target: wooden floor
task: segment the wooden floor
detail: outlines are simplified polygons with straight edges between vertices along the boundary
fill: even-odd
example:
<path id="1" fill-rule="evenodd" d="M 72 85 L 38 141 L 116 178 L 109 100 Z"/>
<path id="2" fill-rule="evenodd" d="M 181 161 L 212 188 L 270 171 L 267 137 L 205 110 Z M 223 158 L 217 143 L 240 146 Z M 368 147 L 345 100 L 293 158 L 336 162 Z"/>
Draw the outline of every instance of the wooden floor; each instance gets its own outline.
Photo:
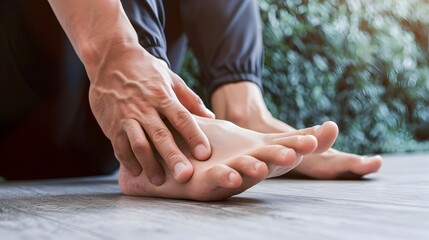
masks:
<path id="1" fill-rule="evenodd" d="M 381 172 L 361 181 L 323 181 L 278 179 L 265 181 L 242 194 L 225 201 L 213 203 L 131 197 L 120 195 L 114 176 L 106 177 L 29 182 L 7 182 L 0 184 L 0 239 L 168 239 L 336 239 L 408 239 L 412 240 L 429 239 L 429 153 L 421 154 L 387 155 Z"/>

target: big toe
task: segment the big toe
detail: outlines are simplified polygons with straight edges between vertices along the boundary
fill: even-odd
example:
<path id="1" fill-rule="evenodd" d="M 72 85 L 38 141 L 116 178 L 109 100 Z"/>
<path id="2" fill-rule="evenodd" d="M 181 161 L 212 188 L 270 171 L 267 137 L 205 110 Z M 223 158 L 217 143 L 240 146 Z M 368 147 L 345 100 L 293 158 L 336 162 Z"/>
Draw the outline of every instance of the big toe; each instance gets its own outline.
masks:
<path id="1" fill-rule="evenodd" d="M 318 140 L 312 135 L 295 135 L 291 136 L 281 137 L 281 135 L 277 135 L 280 137 L 276 138 L 272 138 L 269 144 L 274 145 L 280 145 L 293 149 L 296 153 L 298 155 L 304 155 L 309 154 L 313 152 L 317 149 L 318 149 Z"/>
<path id="2" fill-rule="evenodd" d="M 359 175 L 364 175 L 376 172 L 379 170 L 382 164 L 382 157 L 378 155 L 376 156 L 367 157 L 369 156 L 363 156 L 357 161 L 355 161 L 352 167 L 352 172 Z"/>
<path id="3" fill-rule="evenodd" d="M 315 149 L 315 153 L 319 153 L 327 151 L 335 142 L 339 132 L 337 124 L 331 121 L 329 121 L 324 123 L 319 127 L 314 128 L 315 132 L 314 136 L 316 137 L 318 142 L 318 146 L 316 150 Z"/>

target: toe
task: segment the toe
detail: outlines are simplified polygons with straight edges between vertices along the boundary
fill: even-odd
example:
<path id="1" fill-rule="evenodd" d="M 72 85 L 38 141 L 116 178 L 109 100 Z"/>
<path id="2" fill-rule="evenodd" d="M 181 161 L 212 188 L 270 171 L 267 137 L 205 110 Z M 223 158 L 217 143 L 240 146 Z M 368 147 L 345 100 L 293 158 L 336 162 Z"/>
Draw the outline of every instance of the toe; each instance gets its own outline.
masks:
<path id="1" fill-rule="evenodd" d="M 245 155 L 231 160 L 230 162 L 229 160 L 228 166 L 229 166 L 237 171 L 241 174 L 241 176 L 249 178 L 254 180 L 255 181 L 259 181 L 265 179 L 268 173 L 268 168 L 266 164 L 258 158 L 258 159 L 254 157 Z"/>
<path id="2" fill-rule="evenodd" d="M 318 142 L 316 138 L 314 136 L 310 135 L 294 135 L 296 136 L 282 137 L 270 140 L 270 144 L 275 145 L 280 145 L 293 149 L 296 153 L 298 155 L 305 155 L 314 152 L 318 147 Z"/>
<path id="3" fill-rule="evenodd" d="M 263 161 L 268 164 L 276 164 L 276 165 L 288 167 L 293 165 L 297 162 L 298 158 L 296 153 L 294 149 L 290 148 L 280 145 L 267 145 L 262 147 L 261 147 L 252 152 L 250 155 L 259 160 Z"/>
<path id="4" fill-rule="evenodd" d="M 309 128 L 291 131 L 286 133 L 272 134 L 267 134 L 267 139 L 270 141 L 280 138 L 301 135 L 311 135 L 316 137 L 318 145 L 314 152 L 317 153 L 321 153 L 327 151 L 334 144 L 336 139 L 338 135 L 338 128 L 337 124 L 331 121 L 328 121 L 320 125 Z"/>
<path id="5" fill-rule="evenodd" d="M 315 132 L 315 138 L 316 136 L 318 142 L 318 146 L 314 153 L 326 152 L 330 147 L 331 148 L 335 141 L 338 136 L 338 132 L 339 132 L 337 124 L 333 122 L 329 121 L 327 122 L 326 122 L 321 126 L 317 128 L 313 128 Z"/>
<path id="6" fill-rule="evenodd" d="M 376 156 L 369 157 L 365 156 L 359 157 L 352 165 L 352 172 L 353 172 L 359 175 L 365 175 L 371 173 L 377 172 L 381 166 L 382 164 L 382 157 L 378 155 Z"/>
<path id="7" fill-rule="evenodd" d="M 242 183 L 242 178 L 238 172 L 232 168 L 228 166 L 224 165 L 216 165 L 207 170 L 207 172 L 205 180 L 203 184 L 205 184 L 205 188 L 208 189 L 216 189 L 220 187 L 223 188 L 235 188 L 239 187 Z"/>
<path id="8" fill-rule="evenodd" d="M 380 156 L 370 157 L 364 157 L 359 155 L 341 152 L 334 149 L 331 149 L 321 154 L 311 154 L 305 157 L 301 164 L 294 169 L 299 173 L 312 178 L 321 179 L 335 179 L 342 176 L 344 174 L 351 173 L 360 176 L 376 172 L 381 167 L 382 159 Z"/>

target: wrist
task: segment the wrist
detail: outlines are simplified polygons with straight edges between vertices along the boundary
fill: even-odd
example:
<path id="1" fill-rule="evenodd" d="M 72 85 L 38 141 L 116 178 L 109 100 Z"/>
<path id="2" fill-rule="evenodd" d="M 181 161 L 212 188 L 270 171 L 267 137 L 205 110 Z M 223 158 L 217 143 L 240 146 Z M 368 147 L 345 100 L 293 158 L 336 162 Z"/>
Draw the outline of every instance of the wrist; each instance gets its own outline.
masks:
<path id="1" fill-rule="evenodd" d="M 82 61 L 86 68 L 92 68 L 98 65 L 107 59 L 113 56 L 118 56 L 125 53 L 129 51 L 141 50 L 137 39 L 129 38 L 119 38 L 115 39 L 110 39 L 107 41 L 87 41 L 87 43 L 80 45 L 78 49 L 78 53 Z"/>
<path id="2" fill-rule="evenodd" d="M 106 71 L 110 72 L 111 71 L 120 70 L 124 68 L 129 69 L 129 67 L 135 65 L 138 61 L 140 64 L 144 61 L 152 61 L 157 59 L 148 52 L 136 41 L 129 41 L 126 39 L 116 42 L 111 42 L 105 45 L 105 49 L 85 49 L 87 50 L 84 63 L 85 68 L 91 82 L 99 78 L 97 77 L 106 73 Z M 167 66 L 165 62 L 163 63 Z"/>

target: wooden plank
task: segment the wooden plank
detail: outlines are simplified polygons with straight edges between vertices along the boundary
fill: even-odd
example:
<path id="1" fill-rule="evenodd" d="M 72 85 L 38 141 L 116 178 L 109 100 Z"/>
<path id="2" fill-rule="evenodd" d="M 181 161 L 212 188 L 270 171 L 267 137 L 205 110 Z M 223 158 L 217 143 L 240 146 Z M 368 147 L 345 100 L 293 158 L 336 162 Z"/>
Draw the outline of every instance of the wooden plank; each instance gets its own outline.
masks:
<path id="1" fill-rule="evenodd" d="M 93 240 L 102 239 L 90 234 L 85 230 L 76 229 L 72 227 L 64 225 L 55 221 L 52 221 L 44 217 L 26 213 L 26 212 L 8 207 L 0 204 L 0 239 L 17 240 L 25 240 L 30 239 L 39 240 L 55 240 L 60 238 L 65 240 L 72 239 Z"/>
<path id="2" fill-rule="evenodd" d="M 0 239 L 26 239 L 33 234 L 45 239 L 71 238 L 88 239 L 92 238 L 113 239 L 185 239 L 244 239 L 351 239 L 429 239 L 429 174 L 429 154 L 409 154 L 403 155 L 387 156 L 381 172 L 367 181 L 317 181 L 276 179 L 265 181 L 242 194 L 222 202 L 210 203 L 124 196 L 120 194 L 114 177 L 103 177 L 46 181 L 18 182 L 7 182 L 0 185 Z"/>

